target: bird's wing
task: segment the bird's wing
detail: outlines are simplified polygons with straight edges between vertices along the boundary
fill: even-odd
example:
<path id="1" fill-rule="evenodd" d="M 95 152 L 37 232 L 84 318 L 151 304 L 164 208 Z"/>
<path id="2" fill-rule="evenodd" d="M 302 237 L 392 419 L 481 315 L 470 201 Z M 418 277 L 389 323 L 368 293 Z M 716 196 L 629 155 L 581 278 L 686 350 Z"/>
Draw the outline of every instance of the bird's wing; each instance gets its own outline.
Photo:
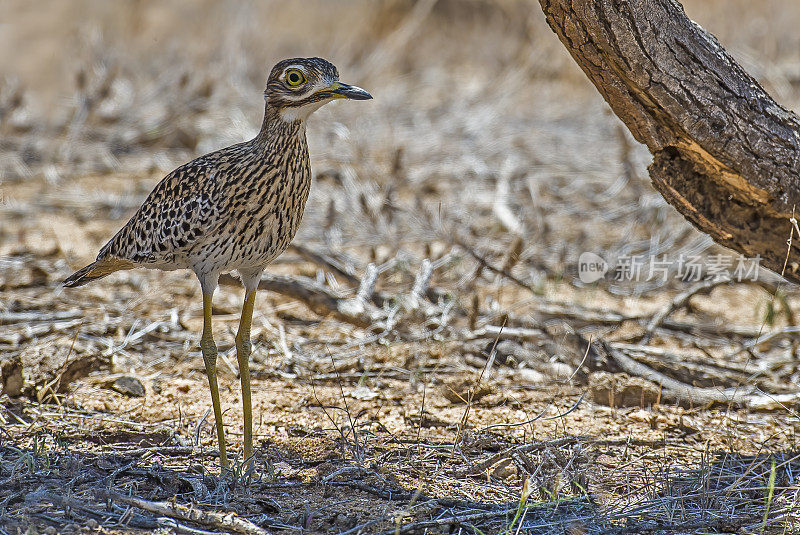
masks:
<path id="1" fill-rule="evenodd" d="M 199 240 L 213 233 L 224 222 L 225 186 L 225 166 L 220 166 L 220 159 L 225 157 L 224 151 L 217 151 L 192 161 L 174 170 L 159 182 L 127 224 L 101 249 L 97 259 L 111 256 L 139 263 L 171 262 L 175 255 L 189 250 Z"/>

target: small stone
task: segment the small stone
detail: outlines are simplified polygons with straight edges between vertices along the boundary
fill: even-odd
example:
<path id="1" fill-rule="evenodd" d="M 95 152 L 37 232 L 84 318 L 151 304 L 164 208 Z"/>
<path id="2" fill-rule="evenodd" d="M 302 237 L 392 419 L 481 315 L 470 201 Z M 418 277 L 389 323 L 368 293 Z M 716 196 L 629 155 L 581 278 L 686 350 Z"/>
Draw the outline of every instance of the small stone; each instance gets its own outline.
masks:
<path id="1" fill-rule="evenodd" d="M 518 472 L 517 467 L 511 459 L 503 459 L 494 465 L 488 470 L 492 478 L 498 480 L 504 480 L 518 477 Z"/>
<path id="2" fill-rule="evenodd" d="M 351 528 L 355 526 L 357 522 L 357 517 L 354 515 L 350 515 L 341 512 L 337 513 L 333 521 L 336 526 L 341 529 L 347 529 Z"/>
<path id="3" fill-rule="evenodd" d="M 19 355 L 11 356 L 3 354 L 0 358 L 0 394 L 5 394 L 11 397 L 15 397 L 20 396 L 23 392 L 24 381 L 23 372 L 23 365 Z"/>
<path id="4" fill-rule="evenodd" d="M 514 371 L 514 376 L 520 381 L 525 383 L 534 384 L 542 384 L 551 379 L 546 375 L 536 370 L 525 368 L 521 368 Z"/>
<path id="5" fill-rule="evenodd" d="M 86 523 L 86 527 L 90 529 L 95 530 L 99 528 L 99 524 L 95 519 L 89 518 Z"/>
<path id="6" fill-rule="evenodd" d="M 160 394 L 162 391 L 162 381 L 158 379 L 154 379 L 151 383 L 151 390 L 156 394 Z"/>
<path id="7" fill-rule="evenodd" d="M 601 371 L 589 374 L 589 390 L 591 398 L 595 403 L 617 408 L 624 407 L 649 407 L 657 404 L 660 397 L 660 390 L 657 385 L 638 377 L 632 377 L 623 373 L 612 373 Z"/>
<path id="8" fill-rule="evenodd" d="M 121 376 L 112 383 L 111 388 L 119 393 L 133 397 L 144 397 L 146 392 L 145 387 L 139 379 L 131 376 Z"/>
<path id="9" fill-rule="evenodd" d="M 373 399 L 379 396 L 379 394 L 368 387 L 364 385 L 360 385 L 352 391 L 351 396 L 355 399 L 365 401 Z"/>
<path id="10" fill-rule="evenodd" d="M 287 462 L 281 461 L 273 464 L 272 466 L 274 474 L 279 477 L 289 478 L 296 474 L 298 471 L 291 467 Z"/>
<path id="11" fill-rule="evenodd" d="M 628 414 L 628 418 L 634 421 L 644 423 L 651 423 L 654 418 L 652 412 L 644 409 L 638 409 Z"/>

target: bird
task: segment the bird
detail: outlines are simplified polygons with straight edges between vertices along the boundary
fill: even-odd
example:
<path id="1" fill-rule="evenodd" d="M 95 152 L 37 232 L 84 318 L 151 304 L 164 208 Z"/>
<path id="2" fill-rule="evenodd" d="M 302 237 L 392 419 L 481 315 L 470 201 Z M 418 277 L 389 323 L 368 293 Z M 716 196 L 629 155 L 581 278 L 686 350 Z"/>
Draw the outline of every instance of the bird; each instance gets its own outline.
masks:
<path id="1" fill-rule="evenodd" d="M 258 283 L 265 268 L 286 249 L 297 232 L 309 193 L 312 178 L 306 134 L 306 119 L 324 104 L 338 99 L 367 100 L 373 97 L 362 88 L 340 82 L 337 68 L 324 58 L 312 57 L 281 60 L 270 70 L 264 92 L 265 110 L 261 127 L 255 138 L 201 156 L 173 170 L 158 183 L 132 217 L 100 250 L 95 261 L 72 274 L 62 283 L 64 287 L 77 287 L 119 271 L 140 267 L 164 270 L 191 269 L 199 280 L 203 303 L 203 327 L 200 344 L 213 405 L 221 466 L 229 468 L 225 440 L 216 367 L 217 349 L 212 333 L 212 300 L 221 273 L 237 271 L 245 291 L 241 315 L 235 342 L 241 382 L 244 435 L 243 461 L 248 467 L 253 455 L 249 357 L 251 353 L 250 329 Z"/>

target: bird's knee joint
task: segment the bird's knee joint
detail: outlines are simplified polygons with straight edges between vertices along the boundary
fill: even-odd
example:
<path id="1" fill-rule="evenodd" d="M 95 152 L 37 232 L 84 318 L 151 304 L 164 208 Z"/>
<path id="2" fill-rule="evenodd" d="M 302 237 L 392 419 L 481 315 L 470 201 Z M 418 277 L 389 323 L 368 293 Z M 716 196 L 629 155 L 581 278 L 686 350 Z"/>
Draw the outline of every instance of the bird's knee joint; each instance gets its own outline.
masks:
<path id="1" fill-rule="evenodd" d="M 200 345 L 204 358 L 215 358 L 217 354 L 217 347 L 213 339 L 201 339 Z"/>

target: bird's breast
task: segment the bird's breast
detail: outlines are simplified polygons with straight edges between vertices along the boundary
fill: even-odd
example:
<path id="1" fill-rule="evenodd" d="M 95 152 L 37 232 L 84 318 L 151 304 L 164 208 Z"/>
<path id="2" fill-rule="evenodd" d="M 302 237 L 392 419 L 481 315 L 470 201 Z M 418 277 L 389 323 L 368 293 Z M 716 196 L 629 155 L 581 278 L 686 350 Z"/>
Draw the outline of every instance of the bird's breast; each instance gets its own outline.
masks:
<path id="1" fill-rule="evenodd" d="M 231 207 L 231 212 L 238 214 L 232 219 L 236 227 L 224 255 L 230 258 L 225 267 L 231 269 L 266 265 L 286 249 L 298 230 L 310 190 L 311 173 L 307 149 L 303 138 L 281 154 L 285 157 L 269 165 L 250 182 L 249 192 L 235 200 L 237 205 Z"/>

